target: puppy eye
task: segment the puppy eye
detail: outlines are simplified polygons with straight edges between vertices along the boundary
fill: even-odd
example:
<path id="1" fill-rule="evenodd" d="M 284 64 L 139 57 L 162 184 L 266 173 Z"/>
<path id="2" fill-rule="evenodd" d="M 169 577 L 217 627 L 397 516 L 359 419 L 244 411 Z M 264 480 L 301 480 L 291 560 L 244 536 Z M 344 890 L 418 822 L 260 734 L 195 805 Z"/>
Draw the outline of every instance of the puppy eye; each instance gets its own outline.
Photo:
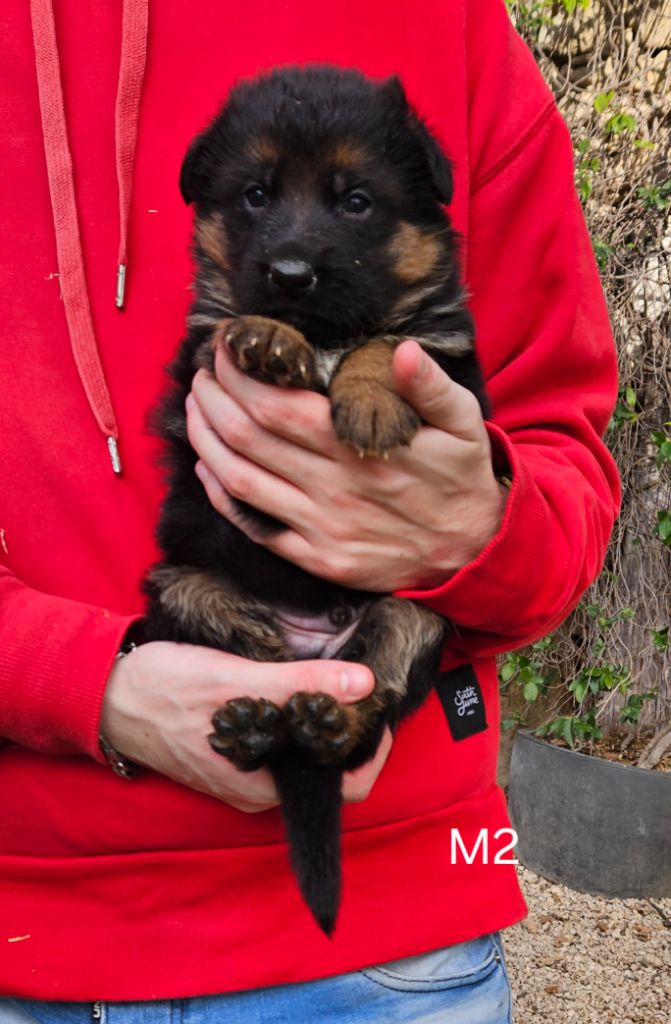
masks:
<path id="1" fill-rule="evenodd" d="M 254 185 L 247 189 L 245 193 L 245 198 L 249 206 L 253 208 L 258 208 L 265 207 L 269 201 L 269 196 L 267 191 L 262 186 Z"/>
<path id="2" fill-rule="evenodd" d="M 342 203 L 342 210 L 347 214 L 358 216 L 366 215 L 372 207 L 372 202 L 368 196 L 361 192 L 355 191 L 346 196 Z"/>

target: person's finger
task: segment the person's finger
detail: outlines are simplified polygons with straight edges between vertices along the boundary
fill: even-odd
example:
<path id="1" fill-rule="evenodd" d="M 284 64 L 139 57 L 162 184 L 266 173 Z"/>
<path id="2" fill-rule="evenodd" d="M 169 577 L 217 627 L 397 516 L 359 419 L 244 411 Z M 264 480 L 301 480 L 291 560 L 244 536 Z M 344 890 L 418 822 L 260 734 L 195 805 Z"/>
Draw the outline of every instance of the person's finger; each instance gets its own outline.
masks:
<path id="1" fill-rule="evenodd" d="M 263 697 L 281 706 L 296 692 L 325 692 L 344 703 L 355 702 L 370 694 L 374 685 L 374 678 L 370 669 L 358 663 L 333 660 L 305 660 L 273 663 L 255 662 L 229 653 L 213 652 L 214 657 L 219 657 L 220 665 L 218 670 L 225 696 L 222 702 L 241 696 Z"/>
<path id="2" fill-rule="evenodd" d="M 483 432 L 482 418 L 478 402 L 473 393 L 451 379 L 421 347 L 415 340 L 405 340 L 395 349 L 393 366 L 394 380 L 399 392 L 426 423 L 466 440 L 478 440 Z"/>
<path id="3" fill-rule="evenodd" d="M 203 462 L 199 460 L 195 467 L 196 474 L 205 488 L 209 501 L 218 512 L 251 540 L 264 546 L 268 550 L 307 569 L 308 560 L 315 559 L 314 564 L 316 569 L 320 568 L 321 564 L 311 543 L 298 532 L 289 526 L 280 532 L 270 533 L 251 517 L 245 514 L 239 505 L 225 489 L 214 474 L 210 472 Z M 329 572 L 313 573 L 327 578 Z"/>
<path id="4" fill-rule="evenodd" d="M 214 474 L 225 491 L 233 497 L 271 515 L 281 509 L 282 521 L 299 528 L 309 514 L 310 499 L 296 486 L 236 453 L 224 443 L 206 421 L 195 399 L 187 402 L 187 430 L 190 443 L 210 473 Z"/>
<path id="5" fill-rule="evenodd" d="M 206 421 L 230 449 L 304 489 L 308 488 L 322 466 L 330 465 L 330 461 L 319 454 L 287 440 L 260 426 L 237 403 L 206 371 L 201 370 L 195 375 L 192 385 L 192 394 Z"/>
<path id="6" fill-rule="evenodd" d="M 337 444 L 331 421 L 330 404 L 328 398 L 315 392 L 283 387 L 262 383 L 241 372 L 233 363 L 225 346 L 219 345 L 216 353 L 215 364 L 216 378 L 220 385 L 249 416 L 262 427 L 307 449 L 328 456 L 335 452 Z"/>
<path id="7" fill-rule="evenodd" d="M 217 512 L 238 528 L 251 540 L 260 543 L 263 539 L 259 525 L 254 523 L 250 517 L 243 514 L 239 505 L 224 488 L 214 474 L 210 472 L 204 463 L 199 460 L 194 467 L 196 474 L 202 483 L 211 504 Z"/>
<path id="8" fill-rule="evenodd" d="M 288 528 L 276 533 L 265 532 L 238 508 L 236 503 L 200 461 L 196 466 L 196 473 L 202 481 L 210 501 L 215 509 L 253 541 L 264 546 L 267 550 L 300 567 L 311 574 L 341 585 L 361 589 L 360 568 L 356 554 L 343 546 L 333 545 L 325 546 L 323 537 L 311 538 L 309 531 L 305 537 L 298 529 Z M 371 585 L 369 589 L 383 589 Z"/>
<path id="9" fill-rule="evenodd" d="M 344 774 L 343 779 L 343 798 L 345 802 L 361 802 L 368 797 L 386 761 L 392 745 L 393 739 L 390 730 L 387 726 L 374 758 L 359 768 Z"/>

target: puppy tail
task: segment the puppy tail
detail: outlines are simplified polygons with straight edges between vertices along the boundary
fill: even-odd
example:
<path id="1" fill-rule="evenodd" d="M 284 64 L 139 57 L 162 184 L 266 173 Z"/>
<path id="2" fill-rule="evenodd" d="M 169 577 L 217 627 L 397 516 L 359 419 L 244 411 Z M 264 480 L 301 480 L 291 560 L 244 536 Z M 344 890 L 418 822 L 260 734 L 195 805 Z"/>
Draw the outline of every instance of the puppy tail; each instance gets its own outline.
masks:
<path id="1" fill-rule="evenodd" d="M 309 761 L 301 750 L 286 750 L 279 761 L 269 767 L 279 793 L 289 848 L 290 860 L 302 895 L 322 931 L 330 937 L 334 929 L 341 897 L 341 838 L 342 768 L 319 765 Z"/>

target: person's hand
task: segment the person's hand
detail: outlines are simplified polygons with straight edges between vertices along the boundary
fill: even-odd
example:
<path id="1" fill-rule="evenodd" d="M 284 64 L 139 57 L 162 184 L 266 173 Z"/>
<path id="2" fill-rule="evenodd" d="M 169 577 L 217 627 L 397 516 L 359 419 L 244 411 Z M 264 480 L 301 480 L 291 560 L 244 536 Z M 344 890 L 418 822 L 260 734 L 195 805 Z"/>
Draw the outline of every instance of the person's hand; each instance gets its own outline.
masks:
<path id="1" fill-rule="evenodd" d="M 200 458 L 196 470 L 214 507 L 255 541 L 317 576 L 354 588 L 388 592 L 404 588 L 437 586 L 478 556 L 499 529 L 505 504 L 505 490 L 495 481 L 488 435 L 475 396 L 450 379 L 415 341 L 404 341 L 394 354 L 394 376 L 397 389 L 426 422 L 408 448 L 395 449 L 388 459 L 362 458 L 334 436 L 328 399 L 315 393 L 263 384 L 238 371 L 221 345 L 216 356 L 216 379 L 204 371 L 197 372 L 187 405 L 188 437 Z M 231 495 L 283 521 L 290 528 L 270 538 L 260 533 L 235 509 Z"/>
<path id="2" fill-rule="evenodd" d="M 279 803 L 273 782 L 266 769 L 244 774 L 210 748 L 206 738 L 212 731 L 211 718 L 214 711 L 228 700 L 239 696 L 266 697 L 281 706 L 296 691 L 323 691 L 349 704 L 368 695 L 373 689 L 373 676 L 365 666 L 335 661 L 300 661 L 284 663 L 259 663 L 203 647 L 167 642 L 150 642 L 115 662 L 105 691 L 100 730 L 110 744 L 130 760 L 149 767 L 186 786 L 225 801 L 240 810 L 250 812 L 263 811 Z M 343 792 L 345 801 L 361 801 L 367 797 L 382 768 L 391 747 L 391 735 L 388 729 L 374 759 L 354 772 L 345 773 Z"/>

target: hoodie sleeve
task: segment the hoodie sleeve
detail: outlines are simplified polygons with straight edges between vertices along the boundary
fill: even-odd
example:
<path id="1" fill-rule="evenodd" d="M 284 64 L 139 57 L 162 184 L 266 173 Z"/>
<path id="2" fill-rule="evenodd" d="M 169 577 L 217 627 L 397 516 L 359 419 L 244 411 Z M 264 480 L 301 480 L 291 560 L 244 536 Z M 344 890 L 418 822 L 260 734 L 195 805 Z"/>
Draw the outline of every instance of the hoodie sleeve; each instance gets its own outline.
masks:
<path id="1" fill-rule="evenodd" d="M 9 571 L 0 567 L 0 691 L 0 737 L 30 748 L 52 754 L 84 753 L 103 761 L 98 745 L 98 722 L 104 689 L 116 655 L 128 630 L 138 617 L 124 617 L 94 606 L 42 593 L 22 583 Z"/>
<path id="2" fill-rule="evenodd" d="M 471 192 L 466 271 L 477 328 L 477 344 L 493 406 L 492 422 L 488 424 L 495 468 L 512 476 L 512 488 L 499 532 L 477 558 L 441 586 L 429 591 L 403 591 L 403 595 L 423 602 L 455 623 L 453 646 L 467 655 L 486 655 L 526 644 L 552 630 L 565 618 L 600 571 L 619 502 L 617 469 L 601 440 L 616 398 L 617 378 L 615 351 L 603 293 L 574 182 L 573 157 L 569 134 L 527 48 L 513 30 L 501 0 L 480 0 L 469 37 L 471 78 L 470 139 Z"/>

